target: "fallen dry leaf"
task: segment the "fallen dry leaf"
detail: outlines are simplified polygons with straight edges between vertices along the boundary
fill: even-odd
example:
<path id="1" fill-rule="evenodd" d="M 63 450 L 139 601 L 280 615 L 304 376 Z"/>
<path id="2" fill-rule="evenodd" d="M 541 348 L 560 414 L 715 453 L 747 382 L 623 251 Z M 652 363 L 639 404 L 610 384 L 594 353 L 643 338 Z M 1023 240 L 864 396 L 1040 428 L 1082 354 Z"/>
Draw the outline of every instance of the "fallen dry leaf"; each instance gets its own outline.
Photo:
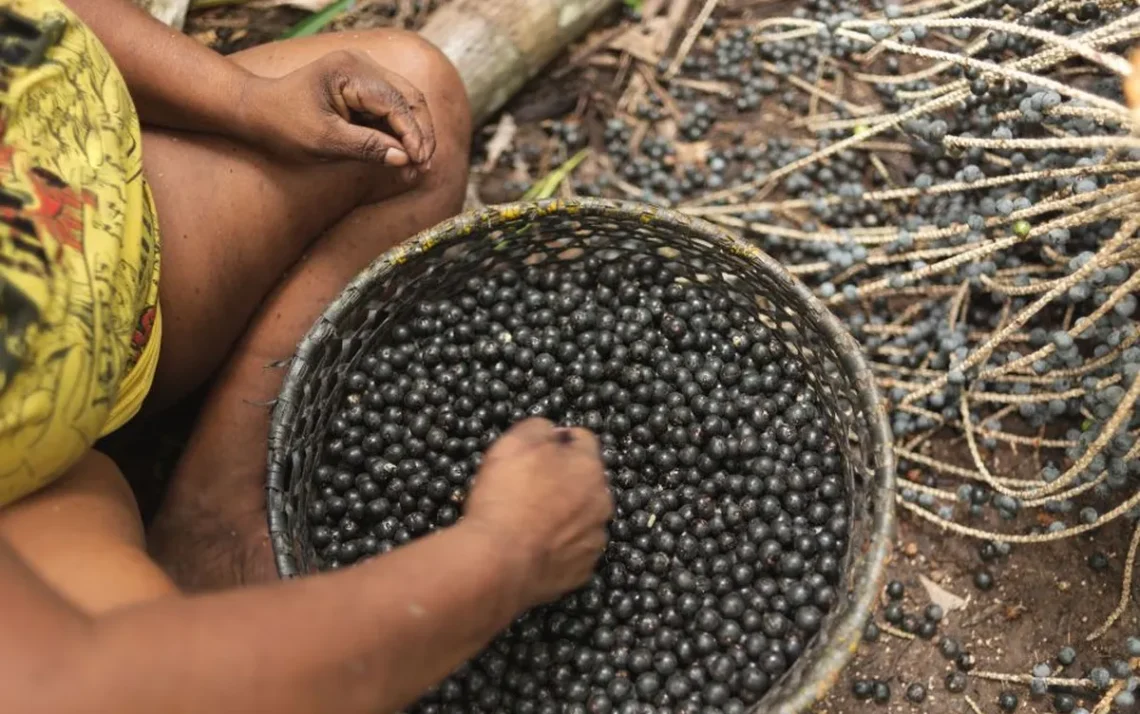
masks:
<path id="1" fill-rule="evenodd" d="M 293 7 L 311 12 L 317 12 L 332 4 L 336 0 L 256 0 L 258 1 L 250 4 L 251 7 L 264 8 L 283 6 Z"/>
<path id="2" fill-rule="evenodd" d="M 183 28 L 189 7 L 189 0 L 134 0 L 135 4 L 149 12 L 152 16 L 170 26 L 180 30 Z"/>
<path id="3" fill-rule="evenodd" d="M 944 612 L 948 613 L 952 611 L 965 608 L 968 601 L 944 588 L 925 576 L 926 575 L 919 574 L 920 581 L 931 601 L 941 607 Z"/>
<path id="4" fill-rule="evenodd" d="M 610 44 L 610 48 L 622 51 L 652 66 L 656 65 L 659 59 L 654 50 L 654 38 L 646 33 L 643 27 L 639 25 L 632 25 L 629 30 L 616 37 Z"/>
<path id="5" fill-rule="evenodd" d="M 525 159 L 521 156 L 516 155 L 512 168 L 511 179 L 522 184 L 529 184 L 531 180 L 531 176 L 528 165 Z"/>
<path id="6" fill-rule="evenodd" d="M 201 44 L 211 47 L 218 41 L 217 32 L 215 29 L 211 28 L 203 31 L 193 33 L 190 36 Z"/>
<path id="7" fill-rule="evenodd" d="M 1130 77 L 1125 80 L 1124 92 L 1129 104 L 1133 109 L 1140 110 L 1140 49 L 1136 49 L 1132 54 L 1132 61 L 1133 71 Z"/>
<path id="8" fill-rule="evenodd" d="M 703 164 L 710 147 L 710 141 L 697 141 L 695 142 L 677 142 L 675 145 L 675 154 L 678 162 L 682 164 Z"/>
<path id="9" fill-rule="evenodd" d="M 731 85 L 726 82 L 715 80 L 700 80 L 684 78 L 673 78 L 673 84 L 684 86 L 707 93 L 716 94 L 729 98 L 735 97 L 735 93 Z"/>
<path id="10" fill-rule="evenodd" d="M 483 165 L 483 171 L 489 171 L 495 167 L 503 153 L 510 147 L 517 132 L 517 125 L 511 114 L 504 112 L 492 136 L 487 143 L 487 157 Z"/>
<path id="11" fill-rule="evenodd" d="M 464 205 L 464 211 L 482 209 L 485 205 L 479 194 L 481 178 L 478 173 L 472 172 L 468 179 Z"/>
<path id="12" fill-rule="evenodd" d="M 640 9 L 642 17 L 642 24 L 648 25 L 658 14 L 665 4 L 665 0 L 644 0 Z"/>

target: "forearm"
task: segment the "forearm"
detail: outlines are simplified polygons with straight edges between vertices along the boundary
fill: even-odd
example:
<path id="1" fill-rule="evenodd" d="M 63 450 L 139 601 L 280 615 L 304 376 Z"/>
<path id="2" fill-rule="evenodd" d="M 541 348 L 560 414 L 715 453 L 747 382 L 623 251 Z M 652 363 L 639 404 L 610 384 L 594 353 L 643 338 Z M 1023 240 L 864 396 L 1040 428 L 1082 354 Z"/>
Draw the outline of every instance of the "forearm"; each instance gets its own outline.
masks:
<path id="1" fill-rule="evenodd" d="M 230 133 L 240 122 L 242 87 L 250 74 L 240 66 L 183 34 L 166 26 L 127 0 L 63 0 L 82 19 L 106 47 L 124 79 L 143 122 L 169 128 L 218 133 Z"/>
<path id="2" fill-rule="evenodd" d="M 523 608 L 523 566 L 483 531 L 458 525 L 357 568 L 292 583 L 202 597 L 172 599 L 133 609 L 94 623 L 79 645 L 71 644 L 65 667 L 59 667 L 60 686 L 50 688 L 60 699 L 55 708 L 36 710 L 52 712 L 92 711 L 91 702 L 100 702 L 94 711 L 118 714 L 149 714 L 153 712 L 272 711 L 278 714 L 371 713 L 396 711 L 478 651 Z M 32 693 L 42 705 L 46 687 Z"/>

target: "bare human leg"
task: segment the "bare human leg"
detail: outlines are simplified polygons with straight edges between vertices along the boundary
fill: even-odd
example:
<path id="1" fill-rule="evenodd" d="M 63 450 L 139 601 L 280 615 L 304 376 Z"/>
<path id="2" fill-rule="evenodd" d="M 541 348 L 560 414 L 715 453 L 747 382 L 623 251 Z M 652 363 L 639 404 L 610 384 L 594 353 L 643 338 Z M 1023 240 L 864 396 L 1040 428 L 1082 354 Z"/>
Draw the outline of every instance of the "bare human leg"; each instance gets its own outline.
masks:
<path id="1" fill-rule="evenodd" d="M 172 403 L 212 376 L 217 375 L 190 440 L 176 468 L 150 535 L 151 552 L 181 586 L 194 591 L 274 578 L 266 531 L 263 493 L 269 408 L 284 375 L 282 365 L 317 316 L 355 274 L 386 249 L 460 210 L 465 190 L 471 124 L 462 83 L 445 57 L 416 35 L 391 30 L 320 36 L 259 47 L 234 56 L 252 71 L 269 76 L 282 75 L 324 54 L 341 49 L 359 50 L 408 79 L 427 96 L 438 144 L 430 170 L 410 183 L 397 170 L 346 162 L 302 166 L 282 163 L 221 139 L 166 132 L 144 132 L 144 164 L 155 194 L 163 235 L 161 297 L 164 320 L 163 346 L 153 398 L 159 407 Z"/>

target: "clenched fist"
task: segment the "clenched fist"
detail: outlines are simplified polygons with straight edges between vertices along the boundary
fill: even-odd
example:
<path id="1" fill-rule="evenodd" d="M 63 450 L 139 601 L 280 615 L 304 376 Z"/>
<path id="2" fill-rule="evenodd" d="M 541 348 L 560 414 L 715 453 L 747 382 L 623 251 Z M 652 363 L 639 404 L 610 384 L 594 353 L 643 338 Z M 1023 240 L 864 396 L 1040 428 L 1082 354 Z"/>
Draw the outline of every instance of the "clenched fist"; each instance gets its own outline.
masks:
<path id="1" fill-rule="evenodd" d="M 533 417 L 516 425 L 495 442 L 487 452 L 465 505 L 467 522 L 495 531 L 509 547 L 518 548 L 531 562 L 526 590 L 528 607 L 552 600 L 586 583 L 606 545 L 606 524 L 614 509 L 604 474 L 598 443 L 593 434 L 583 428 L 559 429 L 546 420 Z"/>

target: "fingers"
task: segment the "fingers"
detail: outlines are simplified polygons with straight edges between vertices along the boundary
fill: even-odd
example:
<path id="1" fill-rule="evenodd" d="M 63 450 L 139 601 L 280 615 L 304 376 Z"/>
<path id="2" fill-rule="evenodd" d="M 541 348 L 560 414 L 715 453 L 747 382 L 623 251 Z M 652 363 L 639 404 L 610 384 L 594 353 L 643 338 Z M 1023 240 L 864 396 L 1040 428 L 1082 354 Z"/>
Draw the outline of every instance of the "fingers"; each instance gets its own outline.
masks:
<path id="1" fill-rule="evenodd" d="M 614 503 L 610 489 L 606 486 L 605 471 L 600 451 L 600 444 L 593 432 L 580 427 L 556 430 L 566 435 L 562 446 L 566 451 L 566 457 L 573 460 L 567 465 L 571 468 L 579 467 L 581 474 L 592 472 L 596 476 L 599 486 L 590 509 L 599 524 L 604 524 L 614 513 Z M 601 535 L 600 548 L 604 548 L 605 542 L 604 530 Z"/>
<path id="2" fill-rule="evenodd" d="M 603 472 L 599 440 L 591 431 L 580 427 L 557 427 L 546 418 L 532 417 L 516 424 L 508 430 L 500 442 L 510 439 L 516 443 L 532 447 L 548 446 L 566 453 L 563 458 L 585 459 L 584 463 L 596 467 L 599 472 Z"/>
<path id="3" fill-rule="evenodd" d="M 422 163 L 425 159 L 423 134 L 407 100 L 387 83 L 373 79 L 358 78 L 353 83 L 355 91 L 345 98 L 352 109 L 385 119 L 393 131 L 400 139 L 405 151 L 415 163 Z"/>
<path id="4" fill-rule="evenodd" d="M 599 547 L 604 548 L 606 541 L 607 534 L 604 528 L 605 524 L 613 517 L 615 510 L 615 506 L 612 494 L 609 488 L 603 483 L 597 492 L 594 511 L 596 515 L 596 520 L 599 525 L 604 527 L 600 530 L 601 545 Z"/>
<path id="5" fill-rule="evenodd" d="M 555 429 L 553 423 L 546 419 L 538 417 L 532 417 L 519 422 L 510 428 L 504 436 L 512 437 L 527 445 L 537 446 L 551 441 Z"/>
<path id="6" fill-rule="evenodd" d="M 579 427 L 555 430 L 559 433 L 559 447 L 565 450 L 565 454 L 562 458 L 570 459 L 568 465 L 594 474 L 599 482 L 605 483 L 605 469 L 601 454 L 600 444 L 596 436 L 589 430 Z M 608 488 L 605 495 L 609 497 Z"/>
<path id="7" fill-rule="evenodd" d="M 425 97 L 405 80 L 386 70 L 363 53 L 345 51 L 332 54 L 334 78 L 340 83 L 340 93 L 346 106 L 351 110 L 384 119 L 399 139 L 412 162 L 422 164 L 429 158 L 434 147 L 434 136 L 429 119 L 427 131 L 421 124 L 421 116 L 428 116 Z"/>
<path id="8" fill-rule="evenodd" d="M 603 528 L 597 530 L 590 538 L 587 544 L 591 552 L 595 553 L 594 564 L 596 565 L 597 559 L 601 557 L 605 550 L 608 542 L 607 531 Z M 593 567 L 587 574 L 587 579 L 592 573 Z"/>
<path id="9" fill-rule="evenodd" d="M 408 165 L 410 160 L 400 141 L 375 129 L 358 125 L 346 123 L 337 127 L 339 135 L 331 144 L 342 146 L 345 154 L 359 159 L 388 165 L 394 167 L 403 167 Z"/>
<path id="10" fill-rule="evenodd" d="M 422 108 L 414 108 L 416 118 L 425 139 L 425 154 L 423 163 L 429 168 L 436 149 L 436 138 L 434 132 L 434 125 L 426 104 L 426 100 L 423 100 Z"/>
<path id="11" fill-rule="evenodd" d="M 422 146 L 423 150 L 421 159 L 419 163 L 429 164 L 436 148 L 436 140 L 434 132 L 434 126 L 430 112 L 427 105 L 426 97 L 420 91 L 409 84 L 409 89 L 406 95 L 412 110 L 413 115 L 419 128 L 423 142 Z"/>
<path id="12" fill-rule="evenodd" d="M 428 107 L 426 98 L 420 90 L 405 78 L 395 73 L 387 72 L 386 75 L 388 80 L 407 100 L 421 132 L 424 142 L 425 154 L 424 163 L 429 162 L 434 153 L 436 146 L 433 121 Z"/>
<path id="13" fill-rule="evenodd" d="M 580 427 L 572 427 L 559 430 L 565 434 L 563 441 L 568 447 L 579 451 L 585 455 L 600 459 L 600 444 L 594 433 L 587 429 Z"/>
<path id="14" fill-rule="evenodd" d="M 399 97 L 394 101 L 393 112 L 387 116 L 389 122 L 398 133 L 407 130 L 406 134 L 401 133 L 401 138 L 405 140 L 405 147 L 415 163 L 422 164 L 428 162 L 434 153 L 436 143 L 433 124 L 425 95 L 409 81 L 397 74 L 384 69 L 365 55 L 358 56 L 363 76 L 371 77 L 384 88 L 393 89 Z"/>
<path id="15" fill-rule="evenodd" d="M 485 454 L 481 470 L 501 460 L 509 460 L 517 457 L 528 451 L 542 446 L 550 441 L 553 430 L 553 424 L 545 419 L 534 417 L 517 423 L 510 428 L 493 443 Z"/>
<path id="16" fill-rule="evenodd" d="M 605 529 L 599 528 L 582 540 L 579 547 L 581 555 L 576 559 L 580 566 L 576 576 L 577 585 L 583 584 L 589 580 L 596 568 L 598 562 L 604 553 L 608 540 Z"/>

